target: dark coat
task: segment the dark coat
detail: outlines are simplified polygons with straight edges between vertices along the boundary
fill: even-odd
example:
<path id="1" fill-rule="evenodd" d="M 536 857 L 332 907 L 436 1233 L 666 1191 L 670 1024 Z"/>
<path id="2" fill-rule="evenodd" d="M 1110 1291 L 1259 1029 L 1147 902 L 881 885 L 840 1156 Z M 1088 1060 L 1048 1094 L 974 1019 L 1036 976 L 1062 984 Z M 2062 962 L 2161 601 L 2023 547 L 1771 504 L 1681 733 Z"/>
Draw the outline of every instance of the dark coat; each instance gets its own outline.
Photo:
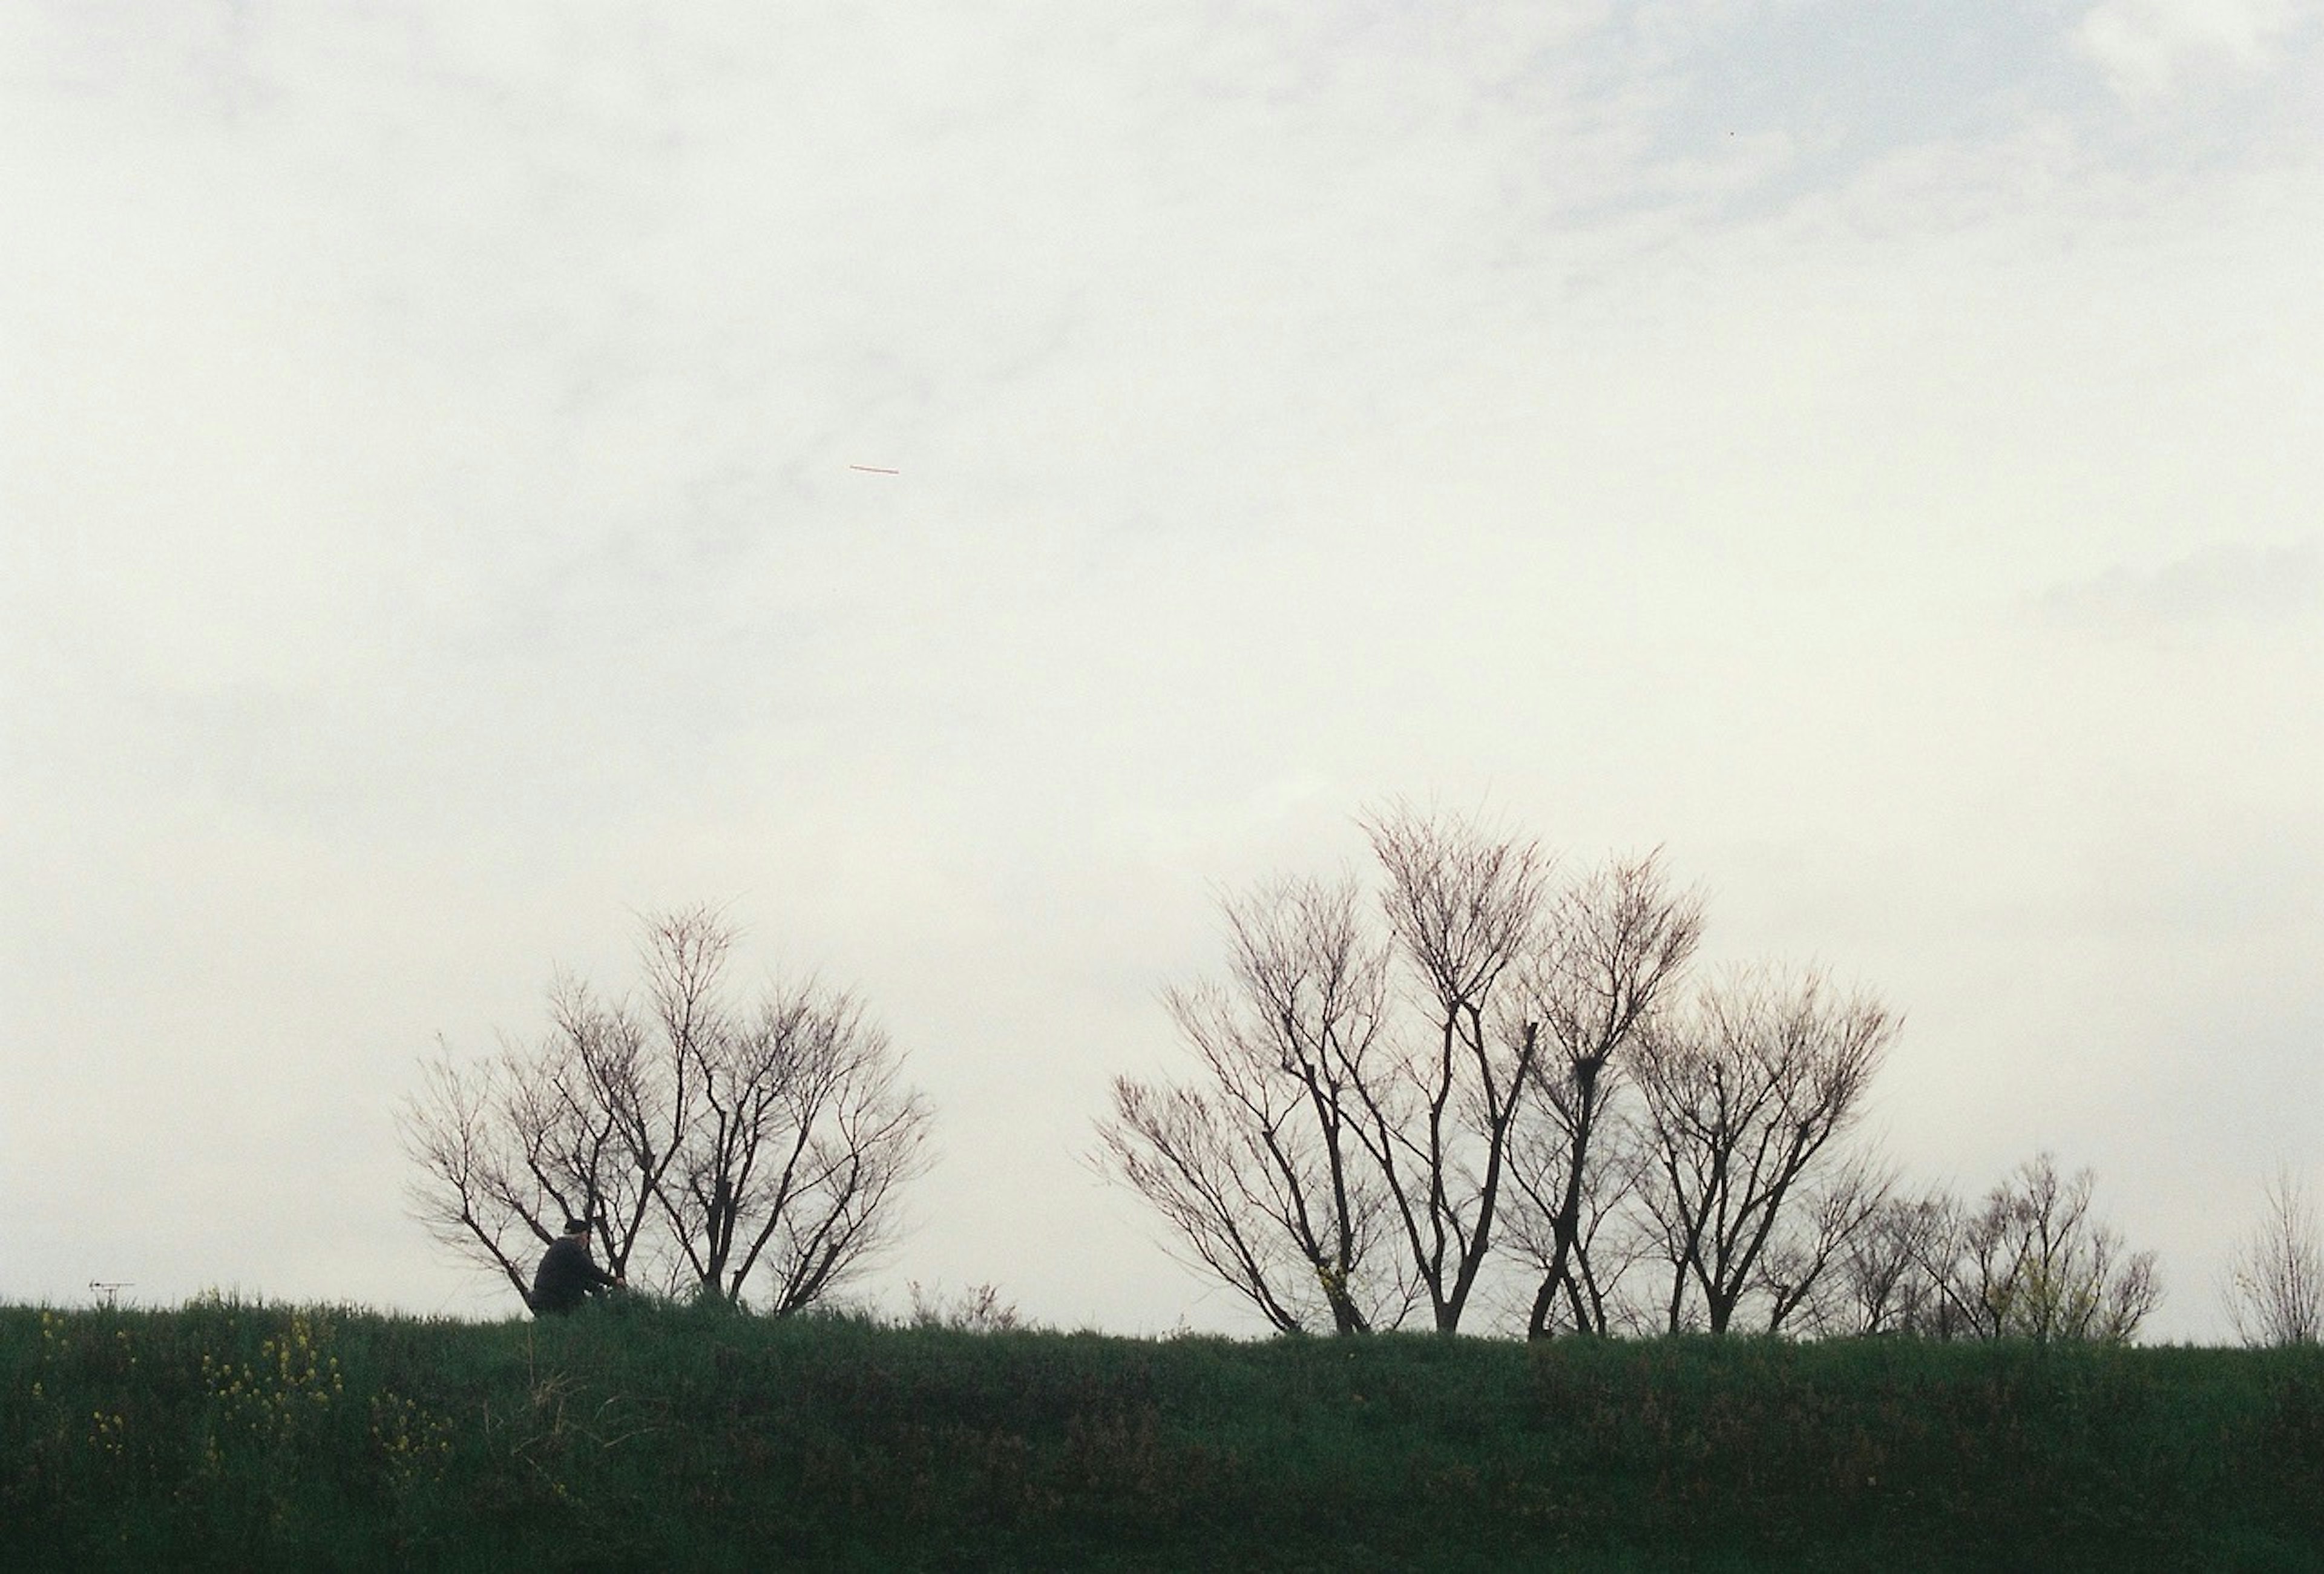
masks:
<path id="1" fill-rule="evenodd" d="M 529 1302 L 535 1314 L 564 1313 L 576 1309 L 587 1296 L 616 1284 L 617 1280 L 595 1262 L 583 1238 L 568 1234 L 552 1242 L 539 1263 Z"/>

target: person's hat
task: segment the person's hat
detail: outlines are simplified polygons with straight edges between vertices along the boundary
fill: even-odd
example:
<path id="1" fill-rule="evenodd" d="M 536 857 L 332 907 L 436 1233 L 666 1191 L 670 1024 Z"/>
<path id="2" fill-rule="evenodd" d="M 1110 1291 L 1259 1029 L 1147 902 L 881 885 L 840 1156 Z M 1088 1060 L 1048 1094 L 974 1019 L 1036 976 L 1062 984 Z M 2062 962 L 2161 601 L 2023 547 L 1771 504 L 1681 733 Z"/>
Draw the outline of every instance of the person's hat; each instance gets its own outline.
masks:
<path id="1" fill-rule="evenodd" d="M 586 1219 L 567 1216 L 565 1226 L 565 1233 L 569 1235 L 589 1232 L 593 1227 Z"/>

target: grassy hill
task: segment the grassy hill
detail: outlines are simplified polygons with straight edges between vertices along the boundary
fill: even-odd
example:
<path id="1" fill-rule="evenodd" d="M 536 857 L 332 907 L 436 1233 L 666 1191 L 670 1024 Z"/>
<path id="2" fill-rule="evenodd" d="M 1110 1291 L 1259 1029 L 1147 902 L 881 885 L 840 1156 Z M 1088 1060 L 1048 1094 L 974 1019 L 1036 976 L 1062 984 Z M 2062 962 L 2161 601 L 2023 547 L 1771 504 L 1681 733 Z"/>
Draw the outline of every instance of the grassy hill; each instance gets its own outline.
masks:
<path id="1" fill-rule="evenodd" d="M 893 1328 L 836 1317 L 767 1321 L 628 1305 L 552 1323 L 466 1324 L 212 1301 L 166 1312 L 0 1308 L 0 1560 L 23 1567 L 802 1569 L 2324 1569 L 2324 1353 L 2296 1351 L 1688 1340 L 1524 1344 L 1419 1335 L 1259 1342 Z"/>

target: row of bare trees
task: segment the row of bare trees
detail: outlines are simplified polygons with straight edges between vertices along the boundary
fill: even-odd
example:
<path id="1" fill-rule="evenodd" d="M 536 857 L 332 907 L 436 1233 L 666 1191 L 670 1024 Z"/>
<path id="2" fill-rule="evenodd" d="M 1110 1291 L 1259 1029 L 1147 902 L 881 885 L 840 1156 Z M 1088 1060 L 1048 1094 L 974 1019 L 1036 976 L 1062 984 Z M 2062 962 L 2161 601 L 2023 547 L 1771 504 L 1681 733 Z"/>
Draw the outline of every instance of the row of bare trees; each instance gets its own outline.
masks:
<path id="1" fill-rule="evenodd" d="M 1872 993 L 1837 987 L 1821 970 L 1768 965 L 1691 978 L 1703 925 L 1701 896 L 1672 886 L 1656 856 L 1618 860 L 1566 879 L 1534 840 L 1397 805 L 1364 821 L 1378 879 L 1285 879 L 1225 900 L 1226 976 L 1169 990 L 1165 1001 L 1197 1065 L 1183 1079 L 1117 1078 L 1095 1158 L 1159 1213 L 1174 1248 L 1249 1301 L 1273 1329 L 1363 1332 L 1425 1315 L 1437 1330 L 1456 1331 L 1489 1282 L 1532 1336 L 1689 1329 L 1837 1332 L 1905 1328 L 1942 1337 L 2127 1338 L 2158 1297 L 2152 1254 L 2131 1255 L 2089 1215 L 2089 1175 L 2062 1179 L 2044 1155 L 1971 1209 L 1938 1194 L 1905 1196 L 1889 1167 L 1850 1137 L 1898 1022 Z"/>
<path id="2" fill-rule="evenodd" d="M 1807 1321 L 1816 1331 L 1849 1333 L 1906 1332 L 1938 1338 L 2120 1341 L 2129 1339 L 2161 1298 L 2153 1252 L 2126 1253 L 2120 1234 L 2092 1213 L 2094 1174 L 2087 1169 L 2063 1176 L 2048 1153 L 2026 1162 L 1972 1206 L 1941 1192 L 1882 1196 L 1844 1247 L 1831 1291 L 1811 1308 Z"/>
<path id="3" fill-rule="evenodd" d="M 2093 1177 L 2038 1155 L 1975 1201 L 1906 1189 L 1853 1131 L 1898 1022 L 1877 998 L 1812 970 L 1766 965 L 1693 978 L 1703 903 L 1671 884 L 1657 857 L 1617 860 L 1567 878 L 1534 841 L 1398 805 L 1365 821 L 1379 878 L 1285 879 L 1225 901 L 1225 974 L 1167 990 L 1164 1002 L 1196 1064 L 1181 1079 L 1116 1079 L 1096 1158 L 1160 1214 L 1174 1248 L 1247 1300 L 1272 1329 L 1358 1333 L 1416 1321 L 1454 1332 L 1480 1304 L 1534 1337 L 1691 1330 L 2055 1339 L 2127 1339 L 2160 1299 L 2153 1254 L 2131 1251 L 2092 1211 Z M 715 910 L 697 907 L 646 921 L 639 994 L 611 999 L 568 975 L 551 985 L 548 1033 L 479 1063 L 441 1054 L 400 1113 L 416 1213 L 439 1239 L 525 1293 L 528 1266 L 569 1217 L 589 1219 L 608 1266 L 665 1290 L 783 1314 L 830 1298 L 896 1237 L 900 1188 L 926 1168 L 929 1108 L 855 998 L 808 981 L 735 1000 L 727 982 L 734 931 Z M 2254 1343 L 2313 1342 L 2324 1330 L 2324 1256 L 2312 1203 L 2287 1172 L 2271 1188 L 2268 1223 L 2239 1250 L 2224 1285 L 2238 1332 Z"/>
<path id="4" fill-rule="evenodd" d="M 902 1079 L 900 1057 L 852 994 L 811 982 L 770 985 L 748 1003 L 733 999 L 726 974 L 735 932 L 715 909 L 697 907 L 648 918 L 641 947 L 643 999 L 606 999 L 581 980 L 561 976 L 550 990 L 550 1029 L 535 1044 L 504 1044 L 496 1058 L 464 1064 L 445 1050 L 398 1118 L 416 1173 L 409 1195 L 416 1215 L 447 1247 L 503 1274 L 522 1297 L 530 1262 L 571 1217 L 591 1221 L 605 1266 L 667 1290 L 782 1314 L 825 1300 L 893 1238 L 899 1188 L 926 1166 L 929 1107 Z"/>

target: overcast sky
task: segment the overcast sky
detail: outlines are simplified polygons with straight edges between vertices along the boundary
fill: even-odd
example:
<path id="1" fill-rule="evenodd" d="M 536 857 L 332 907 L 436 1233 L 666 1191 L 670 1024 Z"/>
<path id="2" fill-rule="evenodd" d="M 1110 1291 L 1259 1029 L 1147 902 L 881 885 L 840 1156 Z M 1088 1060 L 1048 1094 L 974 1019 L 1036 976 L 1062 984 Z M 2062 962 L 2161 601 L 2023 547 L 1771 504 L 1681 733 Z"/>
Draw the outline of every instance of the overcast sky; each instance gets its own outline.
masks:
<path id="1" fill-rule="evenodd" d="M 1979 1192 L 2041 1147 L 2098 1172 L 2100 1210 L 2163 1264 L 2159 1338 L 2222 1338 L 2215 1275 L 2278 1158 L 2324 1179 L 2324 23 L 2311 0 L 1204 0 L 788 5 L 5 0 L 0 36 L 0 1299 L 85 1302 L 94 1279 L 163 1305 L 208 1287 L 471 1315 L 514 1310 L 407 1220 L 392 1110 L 440 1038 L 463 1054 L 537 1030 L 553 968 L 625 983 L 639 911 L 711 899 L 747 926 L 747 973 L 815 970 L 866 995 L 937 1107 L 941 1164 L 913 1199 L 919 1227 L 869 1291 L 992 1283 L 1035 1319 L 1127 1331 L 1257 1326 L 1157 1249 L 1152 1222 L 1084 1164 L 1110 1076 L 1175 1064 L 1157 988 L 1218 964 L 1215 891 L 1356 858 L 1354 814 L 1395 794 L 1486 811 L 1584 861 L 1654 844 L 1709 894 L 1711 957 L 1818 959 L 1906 1016 L 1872 1120 L 1910 1176 Z"/>

